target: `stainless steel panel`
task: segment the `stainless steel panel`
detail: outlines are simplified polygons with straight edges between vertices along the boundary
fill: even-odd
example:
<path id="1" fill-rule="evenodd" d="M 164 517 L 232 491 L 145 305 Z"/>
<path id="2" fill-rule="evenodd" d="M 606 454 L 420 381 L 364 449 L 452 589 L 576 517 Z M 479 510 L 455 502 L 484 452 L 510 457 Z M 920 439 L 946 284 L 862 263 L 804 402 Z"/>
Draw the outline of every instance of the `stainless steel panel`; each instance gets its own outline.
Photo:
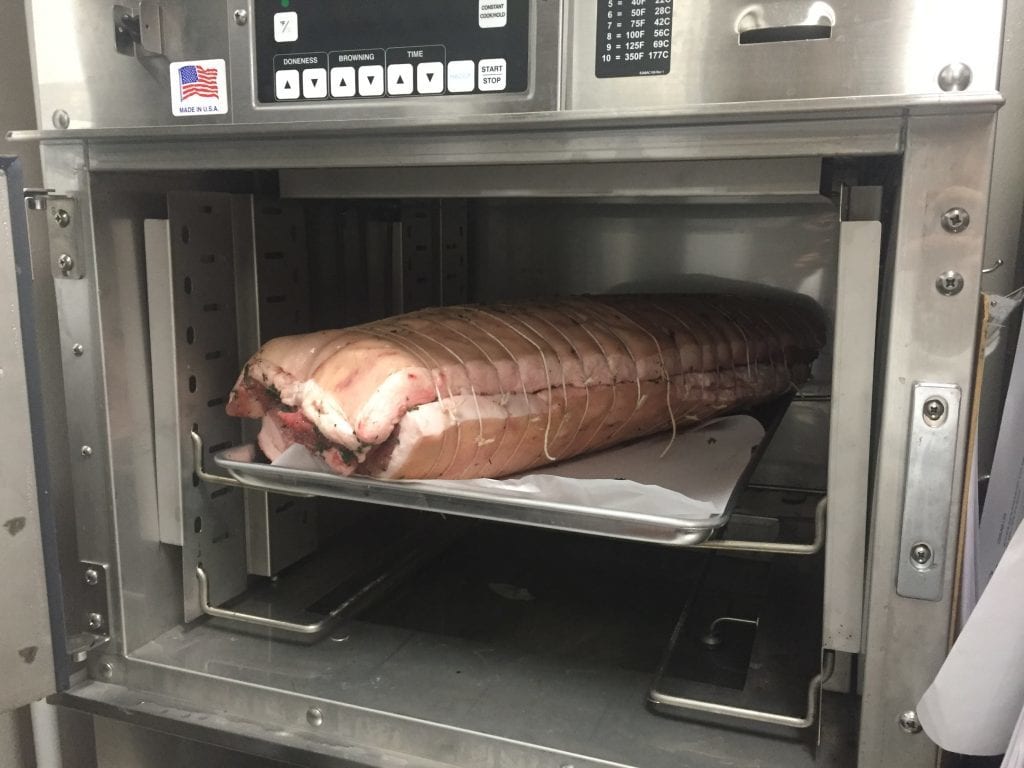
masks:
<path id="1" fill-rule="evenodd" d="M 936 749 L 924 736 L 904 733 L 896 723 L 899 713 L 913 708 L 937 671 L 948 649 L 955 559 L 947 557 L 940 570 L 941 598 L 934 602 L 900 597 L 896 591 L 912 389 L 915 382 L 938 381 L 959 387 L 966 402 L 971 397 L 975 362 L 979 280 L 986 220 L 994 121 L 990 117 L 968 116 L 910 119 L 893 258 L 887 270 L 884 305 L 890 308 L 885 326 L 885 366 L 878 392 L 882 398 L 869 539 L 870 564 L 865 620 L 864 675 L 859 754 L 861 765 L 898 765 L 913 768 L 935 765 Z M 957 497 L 963 485 L 967 434 L 966 420 L 961 419 L 956 438 L 955 460 L 951 484 Z M 940 226 L 943 212 L 958 205 L 971 212 L 971 227 L 958 234 L 950 234 Z M 936 275 L 952 268 L 964 274 L 965 288 L 957 296 L 945 296 L 936 291 Z M 932 509 L 937 518 L 947 517 L 947 552 L 955 550 L 959 509 Z"/>
<path id="2" fill-rule="evenodd" d="M 280 175 L 281 194 L 285 197 L 498 197 L 551 196 L 637 198 L 684 197 L 690 200 L 750 200 L 788 202 L 796 201 L 821 202 L 821 158 L 808 157 L 796 159 L 695 161 L 644 163 L 607 162 L 596 164 L 563 164 L 447 167 L 441 175 L 435 169 L 420 167 L 392 168 L 386 175 L 373 168 L 283 170 Z"/>
<path id="3" fill-rule="evenodd" d="M 134 723 L 125 722 L 97 715 L 94 720 L 96 762 L 97 768 L 179 768 L 184 765 L 203 766 L 216 766 L 220 768 L 285 768 L 297 764 L 293 762 L 284 763 L 269 757 L 263 758 L 230 749 L 176 736 Z"/>
<path id="4" fill-rule="evenodd" d="M 4 310 L 8 326 L 0 336 L 0 422 L 4 425 L 0 459 L 0 561 L 5 565 L 4 588 L 0 592 L 0 613 L 4 618 L 4 629 L 0 636 L 0 712 L 22 706 L 53 692 L 56 686 L 46 579 L 33 452 L 33 434 L 30 420 L 14 249 L 28 249 L 22 198 L 8 177 L 9 162 L 0 161 L 0 306 Z M 13 217 L 22 217 L 21 223 L 13 221 Z"/>
<path id="5" fill-rule="evenodd" d="M 229 61 L 230 114 L 187 118 L 187 125 L 378 121 L 381 125 L 411 120 L 423 126 L 438 119 L 472 121 L 484 115 L 555 112 L 561 108 L 599 115 L 614 115 L 643 110 L 689 114 L 841 108 L 844 97 L 903 107 L 921 100 L 940 105 L 995 95 L 1003 3 L 998 0 L 983 0 L 966 13 L 952 1 L 924 5 L 906 0 L 892 7 L 883 0 L 833 0 L 835 23 L 831 40 L 738 46 L 737 19 L 748 8 L 737 0 L 707 5 L 675 3 L 672 73 L 662 77 L 597 79 L 594 74 L 596 4 L 574 0 L 533 2 L 531 86 L 527 94 L 453 96 L 293 105 L 254 105 L 251 52 L 253 24 L 235 24 L 234 10 L 250 10 L 249 1 L 216 4 L 201 0 L 165 0 L 160 4 L 161 56 L 140 50 L 135 58 L 115 52 L 109 3 L 35 0 L 29 4 L 40 126 L 65 125 L 57 111 L 68 113 L 71 127 L 168 126 L 182 121 L 171 116 L 168 61 L 219 58 Z M 945 93 L 937 84 L 940 70 L 959 61 L 970 65 L 973 77 L 967 92 Z M 810 2 L 774 2 L 762 6 L 766 19 L 805 15 L 816 7 Z M 563 78 L 567 95 L 560 105 Z M 563 10 L 569 22 L 562 33 Z"/>
<path id="6" fill-rule="evenodd" d="M 137 46 L 137 56 L 126 56 L 116 52 L 111 11 L 113 3 L 102 0 L 35 0 L 27 3 L 39 126 L 59 128 L 57 112 L 65 112 L 71 128 L 88 128 L 106 126 L 147 126 L 170 125 L 178 121 L 171 113 L 169 62 L 193 59 L 227 58 L 228 3 L 199 0 L 159 0 L 162 55 L 154 55 Z M 190 124 L 230 123 L 232 115 L 209 115 L 189 118 Z M 126 0 L 125 5 L 138 13 L 140 0 Z"/>
<path id="7" fill-rule="evenodd" d="M 879 275 L 881 255 L 881 224 L 876 221 L 847 221 L 840 224 L 835 326 L 833 336 L 834 367 L 832 376 L 830 436 L 828 450 L 829 536 L 826 541 L 826 560 L 823 626 L 823 644 L 825 648 L 852 653 L 861 651 L 867 525 L 869 500 L 870 450 Z"/>
<path id="8" fill-rule="evenodd" d="M 304 332 L 310 329 L 309 257 L 306 245 L 306 231 L 303 209 L 294 202 L 272 200 L 239 194 L 232 199 L 238 360 L 247 360 L 263 342 L 279 336 Z M 243 491 L 245 505 L 247 567 L 249 574 L 271 576 L 312 551 L 316 544 L 315 502 L 247 490 Z M 244 440 L 253 441 L 258 433 L 259 423 L 247 420 L 241 427 Z"/>
<path id="9" fill-rule="evenodd" d="M 180 530 L 186 622 L 200 616 L 194 569 L 200 562 L 211 575 L 213 600 L 219 604 L 240 593 L 246 586 L 245 558 L 246 554 L 243 497 L 239 488 L 211 487 L 192 474 L 192 430 L 203 436 L 207 446 L 222 450 L 241 441 L 241 423 L 225 414 L 227 396 L 239 370 L 235 305 L 234 253 L 230 195 L 211 193 L 170 193 L 167 198 L 168 216 L 166 223 L 146 221 L 147 261 L 153 266 L 146 277 L 151 299 L 149 327 L 153 357 L 153 387 L 158 483 L 163 492 L 159 499 L 161 527 Z"/>
<path id="10" fill-rule="evenodd" d="M 572 110 L 602 110 L 613 104 L 620 111 L 641 108 L 679 109 L 688 105 L 738 103 L 804 98 L 813 99 L 891 94 L 945 94 L 937 81 L 942 68 L 961 61 L 969 65 L 973 76 L 968 92 L 996 91 L 1003 1 L 987 0 L 973 4 L 968 12 L 955 2 L 914 3 L 885 0 L 831 0 L 829 4 L 804 0 L 777 0 L 753 6 L 742 0 L 698 4 L 678 1 L 674 4 L 671 72 L 667 75 L 623 78 L 596 78 L 595 71 L 597 3 L 575 0 L 569 7 L 565 109 Z M 739 45 L 740 18 L 754 7 L 770 25 L 815 19 L 820 14 L 835 17 L 831 39 Z"/>
<path id="11" fill-rule="evenodd" d="M 78 559 L 109 564 L 113 559 L 113 521 L 108 513 L 113 507 L 110 467 L 110 431 L 104 408 L 106 393 L 103 377 L 104 348 L 97 302 L 99 279 L 95 254 L 91 196 L 87 181 L 80 172 L 85 164 L 84 146 L 71 144 L 43 146 L 44 184 L 59 195 L 74 198 L 78 215 L 68 223 L 80 248 L 78 253 L 83 279 L 60 279 L 53 281 L 60 334 L 59 345 L 63 371 L 64 398 L 67 417 L 67 442 L 60 463 L 69 468 L 74 514 L 75 563 L 69 572 L 78 570 Z M 115 646 L 121 647 L 122 628 L 119 600 L 115 601 L 107 625 Z M 66 620 L 70 623 L 80 619 L 81 612 L 71 591 Z M 118 574 L 108 573 L 113 594 L 117 594 Z M 72 626 L 71 632 L 86 630 L 84 626 Z"/>
<path id="12" fill-rule="evenodd" d="M 691 159 L 882 155 L 901 152 L 903 120 L 895 118 L 851 118 L 845 119 L 772 123 L 650 127 L 608 123 L 599 129 L 577 130 L 580 126 L 566 121 L 549 126 L 566 129 L 558 132 L 508 129 L 508 120 L 501 123 L 507 130 L 453 134 L 451 130 L 425 131 L 408 130 L 382 137 L 379 129 L 363 128 L 344 137 L 313 135 L 298 141 L 301 123 L 291 128 L 283 141 L 268 141 L 257 132 L 238 130 L 238 135 L 226 134 L 191 144 L 187 130 L 174 131 L 168 136 L 133 131 L 133 141 L 124 141 L 123 132 L 106 132 L 103 140 L 90 143 L 89 166 L 96 171 L 117 170 L 250 169 L 439 166 L 486 164 L 506 165 L 575 162 L 659 161 Z M 395 153 L 395 141 L 402 141 L 402 153 Z"/>
<path id="13" fill-rule="evenodd" d="M 959 518 L 960 494 L 954 491 L 953 480 L 957 466 L 956 444 L 961 412 L 961 390 L 955 386 L 918 383 L 914 385 L 910 417 L 910 437 L 907 451 L 902 530 L 898 553 L 897 591 L 901 596 L 930 600 L 939 600 L 942 593 L 942 574 L 947 556 L 946 544 L 950 522 Z"/>
<path id="14" fill-rule="evenodd" d="M 533 112 L 557 109 L 560 84 L 561 1 L 535 2 L 531 16 L 531 74 L 529 90 L 523 94 L 479 95 L 370 100 L 287 106 L 255 104 L 251 52 L 253 24 L 239 25 L 234 22 L 234 10 L 244 9 L 252 16 L 249 0 L 233 3 L 202 0 L 161 0 L 159 7 L 159 39 L 150 29 L 132 57 L 117 53 L 109 1 L 33 0 L 28 4 L 40 126 L 69 127 L 55 122 L 58 109 L 68 114 L 70 128 L 159 126 L 177 124 L 195 125 L 364 119 L 417 119 L 425 122 L 436 117 L 455 114 L 471 117 L 479 114 Z M 228 63 L 229 114 L 181 118 L 171 116 L 169 62 L 224 58 Z M 125 2 L 137 15 L 140 5 L 148 12 L 155 3 Z"/>
<path id="15" fill-rule="evenodd" d="M 721 290 L 742 285 L 802 293 L 816 300 L 832 320 L 836 299 L 836 251 L 838 243 L 838 215 L 833 205 L 820 196 L 815 204 L 691 205 L 661 201 L 626 206 L 602 201 L 549 200 L 476 200 L 471 250 L 477 267 L 471 279 L 471 296 L 481 302 L 522 299 L 549 293 L 554 285 L 561 293 L 655 292 Z M 820 384 L 830 381 L 833 355 L 827 346 L 813 367 L 814 381 Z M 652 184 L 658 184 L 659 165 L 649 167 Z"/>
<path id="16" fill-rule="evenodd" d="M 111 434 L 109 462 L 99 468 L 112 482 L 111 496 L 96 505 L 75 493 L 80 526 L 79 540 L 88 547 L 83 556 L 106 545 L 106 556 L 91 558 L 108 563 L 113 597 L 111 608 L 114 641 L 128 651 L 182 621 L 181 548 L 161 543 L 157 507 L 154 411 L 149 336 L 144 220 L 167 217 L 165 188 L 182 184 L 201 186 L 200 180 L 147 174 L 139 177 L 99 177 L 82 172 L 81 177 L 90 202 L 93 260 L 98 289 L 82 310 L 97 314 L 102 338 L 84 339 L 84 355 L 65 357 L 65 372 L 73 363 L 79 376 L 85 371 L 99 377 L 103 385 L 95 399 L 71 398 L 70 419 L 72 426 L 98 409 Z M 70 339 L 82 329 L 68 325 Z"/>
<path id="17" fill-rule="evenodd" d="M 147 272 L 148 309 L 154 320 L 149 329 L 154 408 L 155 454 L 157 501 L 155 512 L 162 542 L 179 546 L 183 545 L 182 476 L 182 463 L 180 440 L 176 439 L 179 425 L 177 395 L 178 367 L 177 354 L 178 334 L 174 327 L 175 283 L 172 263 L 170 224 L 164 220 L 146 220 L 144 225 Z M 186 459 L 184 466 L 191 466 Z"/>
<path id="18" fill-rule="evenodd" d="M 622 617 L 604 633 L 579 633 L 579 622 L 567 628 L 569 634 L 492 632 L 487 614 L 467 614 L 453 606 L 451 613 L 439 612 L 427 628 L 406 628 L 403 613 L 379 621 L 371 616 L 348 622 L 312 646 L 283 642 L 273 633 L 232 633 L 207 623 L 166 634 L 128 659 L 114 680 L 139 692 L 135 700 L 163 703 L 170 696 L 232 733 L 245 722 L 258 724 L 264 739 L 286 738 L 309 752 L 309 761 L 325 753 L 378 765 L 397 754 L 414 763 L 477 766 L 522 765 L 625 765 L 658 768 L 672 766 L 815 765 L 809 745 L 658 716 L 643 707 L 652 674 L 678 611 L 664 610 L 664 634 L 639 632 Z M 833 741 L 821 750 L 824 765 L 850 764 L 852 753 Z M 510 603 L 498 611 L 511 620 L 521 606 Z M 583 611 L 604 604 L 603 591 Z M 587 649 L 587 659 L 579 659 L 574 648 Z M 505 600 L 485 588 L 491 602 Z M 543 613 L 543 595 L 532 606 Z M 590 580 L 581 580 L 574 587 L 586 590 Z M 853 721 L 847 718 L 837 721 L 849 728 Z M 560 612 L 551 621 L 565 621 Z M 310 709 L 320 710 L 308 721 Z"/>

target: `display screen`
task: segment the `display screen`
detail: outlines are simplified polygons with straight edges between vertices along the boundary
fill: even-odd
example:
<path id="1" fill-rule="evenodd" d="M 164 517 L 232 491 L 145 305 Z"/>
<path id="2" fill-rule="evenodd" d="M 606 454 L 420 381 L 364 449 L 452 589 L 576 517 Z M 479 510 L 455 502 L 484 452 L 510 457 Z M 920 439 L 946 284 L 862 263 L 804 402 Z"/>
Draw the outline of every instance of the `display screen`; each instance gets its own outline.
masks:
<path id="1" fill-rule="evenodd" d="M 596 77 L 620 77 L 659 75 L 669 74 L 671 63 L 673 0 L 597 0 Z"/>
<path id="2" fill-rule="evenodd" d="M 529 79 L 529 0 L 265 0 L 254 1 L 258 101 L 262 103 L 301 103 L 370 98 L 462 95 L 527 91 Z"/>

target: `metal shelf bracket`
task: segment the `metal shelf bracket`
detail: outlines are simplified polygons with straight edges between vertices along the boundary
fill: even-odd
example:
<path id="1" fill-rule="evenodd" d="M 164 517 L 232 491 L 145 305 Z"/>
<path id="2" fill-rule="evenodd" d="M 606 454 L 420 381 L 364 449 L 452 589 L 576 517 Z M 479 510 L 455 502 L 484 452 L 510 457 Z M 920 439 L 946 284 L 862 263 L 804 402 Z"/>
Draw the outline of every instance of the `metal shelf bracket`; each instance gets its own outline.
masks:
<path id="1" fill-rule="evenodd" d="M 783 542 L 760 542 L 736 540 L 711 540 L 695 545 L 695 548 L 744 552 L 749 552 L 806 556 L 815 554 L 821 551 L 825 540 L 825 522 L 827 506 L 827 497 L 823 497 L 816 506 L 814 522 L 814 536 L 812 542 L 804 544 Z"/>
<path id="2" fill-rule="evenodd" d="M 808 686 L 806 701 L 806 713 L 803 717 L 792 716 L 665 694 L 655 691 L 650 692 L 649 699 L 652 704 L 671 709 L 698 712 L 749 721 L 800 729 L 808 728 L 814 724 L 817 717 L 822 686 L 831 675 L 834 668 L 834 652 L 826 650 L 823 657 L 822 670 L 812 678 Z"/>

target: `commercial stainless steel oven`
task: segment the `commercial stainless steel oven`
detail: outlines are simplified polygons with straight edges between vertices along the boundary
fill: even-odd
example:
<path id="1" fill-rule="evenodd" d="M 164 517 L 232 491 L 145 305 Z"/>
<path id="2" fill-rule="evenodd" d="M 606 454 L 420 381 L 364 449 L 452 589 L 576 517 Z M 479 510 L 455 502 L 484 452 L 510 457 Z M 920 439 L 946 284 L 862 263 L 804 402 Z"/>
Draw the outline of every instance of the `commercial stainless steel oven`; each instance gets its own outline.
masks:
<path id="1" fill-rule="evenodd" d="M 59 704 L 301 764 L 498 766 L 933 765 L 938 755 L 912 712 L 949 646 L 958 580 L 961 497 L 975 383 L 980 274 L 992 162 L 1003 3 L 772 0 L 761 4 L 683 0 L 127 0 L 123 2 L 28 2 L 40 131 L 16 135 L 41 141 L 45 188 L 22 191 L 16 164 L 5 167 L 3 294 L 17 330 L 3 369 L 27 372 L 2 378 L 4 421 L 33 437 L 4 445 L 14 515 L 5 510 L 0 549 L 18 579 L 4 597 L 38 609 L 3 637 L 4 705 L 59 691 Z M 265 338 L 355 323 L 418 307 L 559 293 L 643 292 L 728 286 L 740 281 L 800 293 L 815 299 L 829 316 L 829 343 L 737 494 L 729 524 L 712 531 L 672 530 L 663 519 L 626 520 L 576 514 L 372 485 L 344 490 L 225 472 L 254 436 L 223 407 L 240 365 Z"/>

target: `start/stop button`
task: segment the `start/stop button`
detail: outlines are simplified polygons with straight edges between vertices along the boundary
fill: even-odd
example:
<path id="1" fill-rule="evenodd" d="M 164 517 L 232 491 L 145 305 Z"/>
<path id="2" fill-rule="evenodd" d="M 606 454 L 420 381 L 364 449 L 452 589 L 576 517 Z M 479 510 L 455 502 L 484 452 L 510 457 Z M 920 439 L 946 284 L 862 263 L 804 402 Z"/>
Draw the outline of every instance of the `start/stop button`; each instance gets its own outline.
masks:
<path id="1" fill-rule="evenodd" d="M 503 91 L 506 87 L 506 61 L 504 58 L 483 59 L 478 62 L 478 86 L 481 91 Z"/>

